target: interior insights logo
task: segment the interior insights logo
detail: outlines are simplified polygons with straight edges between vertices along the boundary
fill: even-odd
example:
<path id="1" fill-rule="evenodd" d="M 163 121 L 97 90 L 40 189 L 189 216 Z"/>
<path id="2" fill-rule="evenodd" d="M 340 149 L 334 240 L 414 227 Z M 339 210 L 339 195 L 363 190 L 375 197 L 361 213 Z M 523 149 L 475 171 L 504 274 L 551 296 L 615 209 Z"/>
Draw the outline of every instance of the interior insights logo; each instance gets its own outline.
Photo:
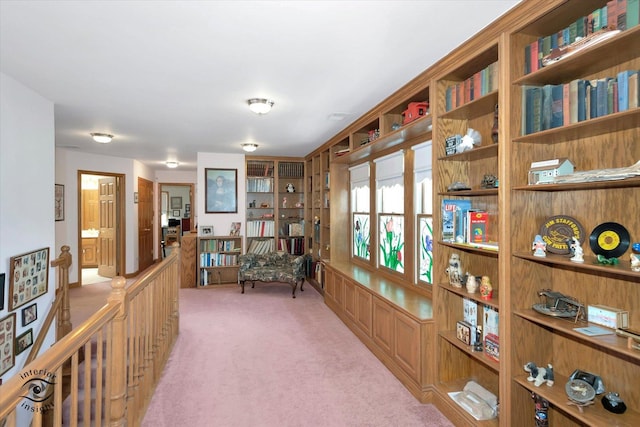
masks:
<path id="1" fill-rule="evenodd" d="M 21 403 L 20 407 L 30 412 L 35 412 L 44 413 L 53 408 L 52 396 L 54 391 L 55 380 L 56 375 L 45 370 L 30 370 L 21 374 L 20 378 L 25 380 L 22 387 L 23 394 L 21 395 L 25 400 Z"/>

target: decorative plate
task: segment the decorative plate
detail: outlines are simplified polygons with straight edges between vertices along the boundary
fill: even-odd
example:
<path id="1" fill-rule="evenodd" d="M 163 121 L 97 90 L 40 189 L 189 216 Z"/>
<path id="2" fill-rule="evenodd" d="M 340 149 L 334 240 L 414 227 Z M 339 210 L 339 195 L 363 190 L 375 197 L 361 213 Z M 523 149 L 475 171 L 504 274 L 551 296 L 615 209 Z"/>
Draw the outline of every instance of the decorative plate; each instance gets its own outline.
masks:
<path id="1" fill-rule="evenodd" d="M 584 229 L 580 223 L 574 218 L 566 215 L 557 215 L 546 219 L 540 229 L 540 234 L 543 240 L 546 244 L 546 251 L 550 253 L 565 255 L 570 254 L 570 249 L 568 245 L 567 240 L 573 237 L 577 239 L 582 244 L 585 240 Z"/>
<path id="2" fill-rule="evenodd" d="M 581 403 L 586 403 L 592 401 L 595 397 L 595 390 L 590 384 L 585 381 L 578 379 L 569 380 L 566 384 L 565 390 L 569 398 L 574 401 Z"/>

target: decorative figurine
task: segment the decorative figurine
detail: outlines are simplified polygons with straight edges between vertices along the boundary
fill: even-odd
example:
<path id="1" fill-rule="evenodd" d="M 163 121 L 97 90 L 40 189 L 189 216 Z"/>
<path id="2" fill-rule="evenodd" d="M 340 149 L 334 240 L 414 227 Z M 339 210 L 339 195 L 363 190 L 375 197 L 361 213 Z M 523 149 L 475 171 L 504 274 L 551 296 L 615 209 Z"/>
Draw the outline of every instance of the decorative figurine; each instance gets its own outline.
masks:
<path id="1" fill-rule="evenodd" d="M 492 297 L 493 292 L 492 287 L 489 276 L 482 276 L 481 281 L 480 290 L 481 298 L 485 300 L 489 300 L 493 298 Z"/>
<path id="2" fill-rule="evenodd" d="M 583 254 L 583 250 L 578 239 L 574 237 L 571 237 L 568 241 L 569 247 L 573 256 L 569 259 L 573 262 L 579 263 L 583 263 L 584 261 Z"/>
<path id="3" fill-rule="evenodd" d="M 477 352 L 481 352 L 483 351 L 482 332 L 482 326 L 478 325 L 476 328 L 476 332 L 475 343 L 472 347 L 472 351 Z"/>
<path id="4" fill-rule="evenodd" d="M 631 253 L 630 256 L 631 270 L 635 272 L 640 272 L 640 255 L 635 253 Z"/>
<path id="5" fill-rule="evenodd" d="M 449 262 L 449 267 L 445 271 L 449 277 L 449 284 L 454 287 L 458 288 L 462 288 L 463 271 L 460 259 L 459 254 L 455 253 L 452 253 Z"/>
<path id="6" fill-rule="evenodd" d="M 471 128 L 469 128 L 466 135 L 462 137 L 462 141 L 456 148 L 456 153 L 461 153 L 473 149 L 475 145 L 480 145 L 482 141 L 482 137 L 479 132 Z"/>
<path id="7" fill-rule="evenodd" d="M 289 193 L 293 193 L 295 192 L 295 188 L 293 184 L 291 183 L 287 183 L 286 186 L 286 191 Z"/>
<path id="8" fill-rule="evenodd" d="M 542 238 L 541 235 L 536 235 L 535 237 L 532 245 L 533 255 L 537 257 L 546 257 L 546 244 Z"/>
<path id="9" fill-rule="evenodd" d="M 478 283 L 475 276 L 469 274 L 467 275 L 466 288 L 468 293 L 476 293 L 478 289 Z"/>
<path id="10" fill-rule="evenodd" d="M 526 381 L 533 382 L 536 387 L 537 387 L 546 382 L 547 386 L 552 386 L 554 383 L 554 377 L 552 365 L 548 364 L 547 368 L 539 367 L 538 368 L 534 362 L 530 362 L 524 365 L 524 370 L 530 374 Z"/>
<path id="11" fill-rule="evenodd" d="M 287 198 L 285 197 L 283 197 L 282 206 L 282 208 L 287 208 Z"/>

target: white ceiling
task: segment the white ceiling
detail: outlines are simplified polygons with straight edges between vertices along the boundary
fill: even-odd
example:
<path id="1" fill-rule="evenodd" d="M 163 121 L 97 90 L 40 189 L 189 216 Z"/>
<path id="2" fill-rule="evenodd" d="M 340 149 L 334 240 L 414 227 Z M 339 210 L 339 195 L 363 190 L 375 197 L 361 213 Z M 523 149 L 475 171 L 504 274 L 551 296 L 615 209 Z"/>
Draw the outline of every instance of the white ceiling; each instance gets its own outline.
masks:
<path id="1" fill-rule="evenodd" d="M 253 155 L 286 156 L 305 156 L 518 2 L 514 0 L 486 1 L 164 1 L 0 1 L 0 70 L 55 103 L 56 146 L 92 153 L 137 159 L 155 169 L 163 167 L 166 160 L 178 160 L 182 169 L 194 170 L 197 152 L 242 153 L 240 143 L 255 142 L 260 148 Z M 246 100 L 255 97 L 273 98 L 275 106 L 269 115 L 258 116 L 248 110 Z M 89 132 L 104 132 L 116 135 L 111 145 L 91 142 Z M 332 113 L 348 113 L 343 122 L 328 119 Z"/>

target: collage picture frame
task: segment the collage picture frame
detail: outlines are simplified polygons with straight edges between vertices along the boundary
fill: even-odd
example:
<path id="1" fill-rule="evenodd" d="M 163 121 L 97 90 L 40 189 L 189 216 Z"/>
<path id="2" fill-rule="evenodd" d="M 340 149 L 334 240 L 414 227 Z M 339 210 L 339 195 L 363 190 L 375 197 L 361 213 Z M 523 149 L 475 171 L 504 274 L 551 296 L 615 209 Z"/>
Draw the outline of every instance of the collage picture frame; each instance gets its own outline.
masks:
<path id="1" fill-rule="evenodd" d="M 16 317 L 15 313 L 11 313 L 0 320 L 0 376 L 1 376 L 15 365 L 15 357 L 14 340 L 16 327 L 15 322 Z"/>
<path id="2" fill-rule="evenodd" d="M 49 267 L 49 248 L 47 247 L 11 257 L 10 261 L 9 298 L 9 309 L 14 310 L 47 293 L 48 289 Z"/>

